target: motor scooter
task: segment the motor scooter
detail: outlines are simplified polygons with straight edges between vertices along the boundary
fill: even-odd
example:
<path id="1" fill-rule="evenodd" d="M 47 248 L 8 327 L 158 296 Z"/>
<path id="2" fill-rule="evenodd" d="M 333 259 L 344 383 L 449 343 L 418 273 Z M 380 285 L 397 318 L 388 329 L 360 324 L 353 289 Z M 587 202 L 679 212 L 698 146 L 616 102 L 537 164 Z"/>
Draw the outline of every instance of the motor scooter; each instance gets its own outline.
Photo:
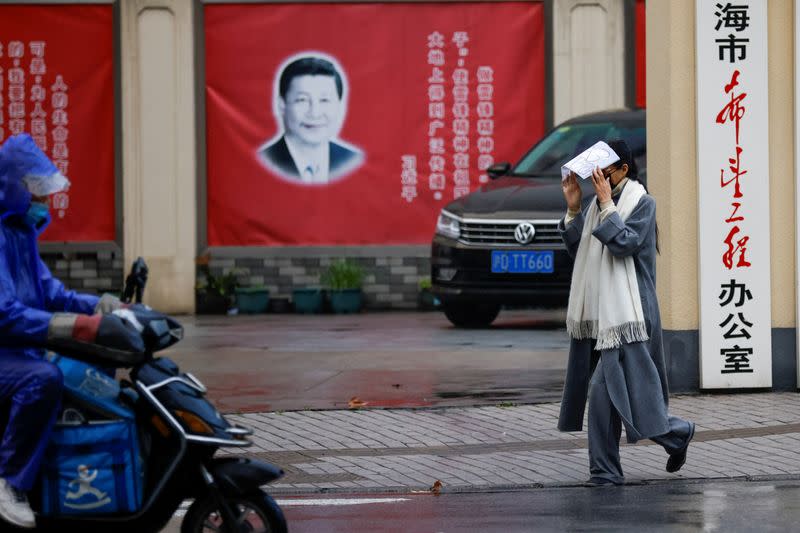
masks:
<path id="1" fill-rule="evenodd" d="M 172 345 L 183 337 L 183 329 L 174 319 L 154 313 L 147 316 L 142 334 L 148 352 L 118 380 L 109 379 L 120 387 L 118 396 L 123 408 L 134 415 L 142 473 L 141 505 L 134 511 L 102 514 L 42 513 L 42 501 L 48 501 L 35 491 L 31 495 L 31 504 L 37 514 L 37 529 L 49 531 L 145 532 L 156 532 L 164 528 L 184 500 L 194 500 L 182 520 L 181 533 L 222 532 L 259 532 L 282 533 L 287 530 L 286 520 L 279 506 L 262 487 L 281 477 L 284 473 L 279 467 L 260 461 L 233 455 L 217 455 L 221 448 L 242 448 L 250 445 L 251 430 L 229 422 L 208 400 L 206 387 L 190 373 L 181 372 L 177 365 L 167 357 L 153 357 L 155 353 Z M 114 413 L 105 413 L 96 405 L 86 405 L 86 399 L 65 390 L 60 424 L 101 424 L 104 417 L 114 419 Z M 98 380 L 98 373 L 87 370 L 86 375 Z M 81 490 L 84 498 L 92 488 L 88 485 Z M 104 363 L 94 358 L 83 359 L 92 364 Z M 87 468 L 80 464 L 78 482 Z M 71 359 L 81 359 L 81 355 L 69 353 Z M 76 495 L 78 485 L 70 485 Z"/>

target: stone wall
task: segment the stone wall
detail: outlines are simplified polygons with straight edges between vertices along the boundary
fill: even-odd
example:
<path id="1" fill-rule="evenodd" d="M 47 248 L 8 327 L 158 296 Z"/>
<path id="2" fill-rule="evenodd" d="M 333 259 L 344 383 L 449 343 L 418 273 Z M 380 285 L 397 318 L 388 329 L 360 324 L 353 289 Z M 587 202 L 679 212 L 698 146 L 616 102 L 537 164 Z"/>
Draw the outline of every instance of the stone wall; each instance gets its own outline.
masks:
<path id="1" fill-rule="evenodd" d="M 341 257 L 321 257 L 263 258 L 242 257 L 232 258 L 210 258 L 208 267 L 213 275 L 235 272 L 241 286 L 266 286 L 273 298 L 291 298 L 293 288 L 321 287 L 320 277 L 327 267 Z M 349 257 L 347 258 L 363 267 L 366 274 L 364 282 L 364 306 L 368 309 L 412 309 L 416 307 L 420 280 L 430 276 L 430 257 Z M 107 251 L 95 252 L 57 252 L 47 251 L 41 253 L 41 257 L 56 278 L 60 279 L 67 288 L 78 291 L 99 294 L 106 292 L 118 293 L 122 292 L 126 270 L 119 253 Z M 203 276 L 198 267 L 198 278 Z"/>
<path id="2" fill-rule="evenodd" d="M 296 288 L 321 287 L 320 278 L 326 268 L 342 257 L 308 257 L 250 258 L 243 257 L 231 258 L 211 257 L 208 264 L 210 272 L 216 276 L 234 271 L 241 286 L 265 286 L 269 291 L 272 298 L 291 298 L 292 290 Z M 430 257 L 368 257 L 360 256 L 347 258 L 362 267 L 366 274 L 363 288 L 365 309 L 411 309 L 416 307 L 420 279 L 430 277 Z M 203 276 L 198 268 L 198 278 Z"/>
<path id="3" fill-rule="evenodd" d="M 119 254 L 109 251 L 99 252 L 42 252 L 41 256 L 53 275 L 62 281 L 67 288 L 82 292 L 100 294 L 106 292 L 120 293 L 123 289 L 124 277 L 124 270 L 123 261 Z"/>

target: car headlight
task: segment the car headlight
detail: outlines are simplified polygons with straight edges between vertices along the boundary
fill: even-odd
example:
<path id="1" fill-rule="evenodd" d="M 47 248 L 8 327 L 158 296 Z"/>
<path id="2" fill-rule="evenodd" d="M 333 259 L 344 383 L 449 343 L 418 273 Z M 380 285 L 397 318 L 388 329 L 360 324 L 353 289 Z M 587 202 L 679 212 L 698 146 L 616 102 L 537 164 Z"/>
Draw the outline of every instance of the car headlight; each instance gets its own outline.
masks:
<path id="1" fill-rule="evenodd" d="M 436 233 L 444 236 L 456 239 L 460 238 L 460 222 L 456 217 L 445 211 L 442 211 L 439 216 L 438 221 L 437 219 Z"/>

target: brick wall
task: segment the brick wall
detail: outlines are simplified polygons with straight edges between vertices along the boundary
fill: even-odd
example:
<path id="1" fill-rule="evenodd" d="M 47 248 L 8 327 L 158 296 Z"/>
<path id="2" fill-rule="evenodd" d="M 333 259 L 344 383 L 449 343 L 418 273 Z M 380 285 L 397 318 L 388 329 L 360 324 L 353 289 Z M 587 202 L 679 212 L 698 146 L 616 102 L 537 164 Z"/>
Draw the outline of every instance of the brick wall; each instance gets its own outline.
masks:
<path id="1" fill-rule="evenodd" d="M 124 270 L 122 258 L 118 254 L 108 251 L 100 252 L 45 252 L 40 255 L 51 271 L 53 276 L 61 280 L 67 288 L 77 291 L 98 294 L 106 292 L 118 293 L 122 291 L 124 280 Z"/>
<path id="2" fill-rule="evenodd" d="M 244 286 L 264 286 L 269 289 L 271 297 L 280 297 L 291 298 L 292 290 L 296 288 L 304 288 L 321 287 L 320 277 L 326 268 L 341 257 L 221 258 L 211 256 L 208 267 L 213 275 L 218 276 L 232 271 L 236 273 L 239 283 Z M 430 275 L 430 257 L 354 257 L 346 258 L 362 266 L 366 274 L 363 288 L 365 309 L 409 309 L 417 307 L 418 286 L 420 279 Z"/>
<path id="3" fill-rule="evenodd" d="M 208 265 L 212 274 L 217 275 L 234 271 L 241 286 L 263 285 L 269 289 L 271 297 L 291 298 L 292 290 L 296 288 L 321 287 L 320 278 L 325 269 L 340 257 L 322 257 L 266 258 L 211 258 Z M 351 257 L 347 258 L 360 265 L 365 270 L 364 291 L 364 304 L 367 309 L 411 309 L 417 306 L 418 286 L 420 279 L 430 277 L 430 257 Z M 96 294 L 107 292 L 120 293 L 123 287 L 125 270 L 120 254 L 105 251 L 101 252 L 45 252 L 40 255 L 54 276 L 61 280 L 69 289 Z"/>

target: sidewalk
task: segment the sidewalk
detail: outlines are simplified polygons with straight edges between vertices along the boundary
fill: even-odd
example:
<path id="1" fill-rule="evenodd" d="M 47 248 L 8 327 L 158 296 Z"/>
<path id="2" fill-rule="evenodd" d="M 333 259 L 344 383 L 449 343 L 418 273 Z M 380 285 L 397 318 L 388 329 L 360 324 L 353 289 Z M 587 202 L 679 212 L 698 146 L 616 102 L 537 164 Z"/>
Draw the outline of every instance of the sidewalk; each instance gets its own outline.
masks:
<path id="1" fill-rule="evenodd" d="M 254 428 L 254 445 L 243 453 L 280 465 L 288 474 L 269 490 L 277 495 L 328 492 L 405 492 L 429 489 L 437 479 L 442 482 L 442 492 L 577 485 L 589 478 L 586 433 L 560 433 L 556 429 L 559 403 L 533 405 L 426 409 L 273 412 L 227 415 L 231 420 Z M 661 447 L 648 441 L 620 447 L 627 483 L 675 479 L 763 479 L 800 478 L 800 393 L 760 393 L 756 394 L 682 396 L 672 397 L 669 412 L 696 422 L 696 434 L 689 451 L 687 463 L 677 475 L 665 472 L 666 455 Z"/>

